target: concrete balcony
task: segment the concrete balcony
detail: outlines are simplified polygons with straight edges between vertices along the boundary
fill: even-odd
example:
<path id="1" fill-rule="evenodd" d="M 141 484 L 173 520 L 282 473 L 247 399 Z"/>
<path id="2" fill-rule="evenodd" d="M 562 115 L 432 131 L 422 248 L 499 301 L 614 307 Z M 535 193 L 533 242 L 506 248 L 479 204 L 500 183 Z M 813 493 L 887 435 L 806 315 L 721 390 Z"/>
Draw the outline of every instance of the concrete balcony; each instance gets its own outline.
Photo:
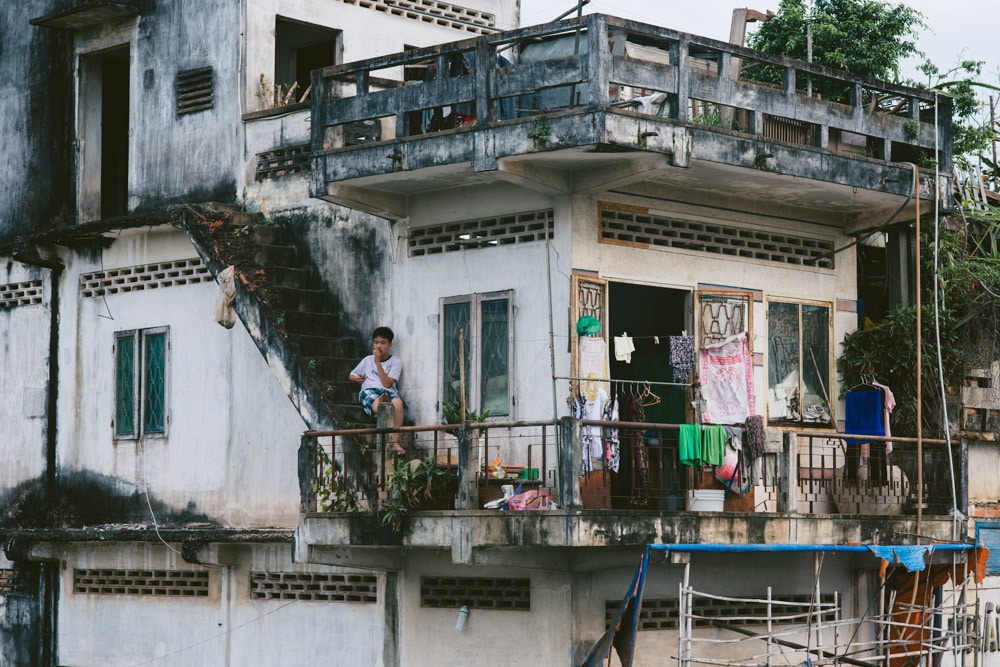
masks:
<path id="1" fill-rule="evenodd" d="M 864 227 L 864 217 L 912 204 L 914 165 L 940 168 L 936 183 L 932 169 L 919 171 L 919 196 L 927 200 L 950 191 L 950 101 L 920 90 L 877 81 L 712 40 L 602 15 L 591 16 L 327 68 L 314 72 L 312 106 L 313 196 L 387 217 L 402 219 L 426 192 L 506 181 L 550 195 L 602 192 L 611 189 L 639 194 L 670 190 L 705 197 L 726 197 L 809 210 L 852 233 L 851 226 Z M 370 128 L 361 141 L 351 140 L 361 126 Z"/>
<path id="2" fill-rule="evenodd" d="M 631 444 L 622 446 L 619 472 L 582 472 L 581 429 L 612 425 L 565 418 L 557 422 L 516 422 L 403 428 L 402 437 L 412 451 L 410 471 L 425 463 L 436 468 L 442 484 L 411 496 L 416 499 L 398 522 L 393 519 L 400 487 L 397 461 L 391 456 L 391 432 L 373 429 L 306 434 L 300 454 L 304 516 L 296 532 L 296 558 L 304 562 L 396 568 L 402 564 L 402 548 L 449 549 L 454 563 L 524 563 L 526 559 L 572 561 L 577 568 L 628 562 L 637 546 L 683 542 L 808 544 L 883 541 L 899 544 L 951 539 L 951 499 L 947 449 L 943 442 L 924 440 L 920 460 L 913 439 L 894 438 L 892 454 L 876 456 L 878 437 L 872 445 L 843 447 L 843 437 L 826 432 L 770 433 L 768 451 L 756 461 L 743 461 L 739 493 L 731 488 L 726 503 L 707 511 L 685 501 L 690 489 L 726 489 L 709 470 L 683 465 L 678 461 L 677 425 L 615 423 Z M 503 485 L 550 495 L 556 508 L 529 510 L 483 508 L 486 502 L 499 497 Z M 955 447 L 951 459 L 957 474 L 958 509 L 966 507 L 965 449 Z M 642 448 L 643 479 L 635 475 L 635 448 Z"/>

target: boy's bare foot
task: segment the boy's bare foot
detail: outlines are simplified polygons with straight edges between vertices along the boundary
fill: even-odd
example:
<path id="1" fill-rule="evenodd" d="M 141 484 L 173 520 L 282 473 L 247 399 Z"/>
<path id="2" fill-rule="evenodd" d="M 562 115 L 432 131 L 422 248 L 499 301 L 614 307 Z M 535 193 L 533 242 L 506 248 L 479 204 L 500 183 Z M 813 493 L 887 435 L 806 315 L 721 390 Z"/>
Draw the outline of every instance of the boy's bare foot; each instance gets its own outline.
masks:
<path id="1" fill-rule="evenodd" d="M 396 454 L 398 455 L 402 455 L 406 453 L 406 450 L 399 445 L 398 444 L 394 444 L 394 449 Z"/>

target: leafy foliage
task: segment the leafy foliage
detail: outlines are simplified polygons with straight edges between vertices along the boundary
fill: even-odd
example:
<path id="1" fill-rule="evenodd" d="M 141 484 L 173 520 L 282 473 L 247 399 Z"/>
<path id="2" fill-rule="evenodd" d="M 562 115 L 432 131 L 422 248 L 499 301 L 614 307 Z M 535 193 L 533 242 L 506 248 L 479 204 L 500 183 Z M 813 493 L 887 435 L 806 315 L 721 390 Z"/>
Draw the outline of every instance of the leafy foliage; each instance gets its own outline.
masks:
<path id="1" fill-rule="evenodd" d="M 396 461 L 387 484 L 387 494 L 380 504 L 378 512 L 382 525 L 391 525 L 396 533 L 402 532 L 403 522 L 410 511 L 418 508 L 425 502 L 446 491 L 450 474 L 447 468 L 437 466 L 433 456 L 422 460 L 409 461 L 400 459 Z"/>
<path id="2" fill-rule="evenodd" d="M 899 62 L 905 57 L 919 53 L 916 45 L 917 29 L 924 25 L 920 13 L 902 4 L 895 5 L 874 0 L 789 0 L 781 0 L 775 16 L 761 25 L 748 39 L 750 48 L 807 61 L 807 24 L 812 26 L 812 62 L 858 75 L 884 80 L 898 80 Z"/>
<path id="3" fill-rule="evenodd" d="M 968 233 L 957 223 L 949 230 L 942 230 L 938 250 L 938 284 L 940 299 L 940 346 L 946 396 L 941 395 L 937 361 L 933 298 L 933 248 L 925 243 L 921 256 L 923 260 L 922 364 L 923 422 L 925 435 L 943 438 L 942 403 L 957 395 L 963 378 L 969 369 L 988 368 L 1000 355 L 1000 223 L 981 222 L 967 227 L 974 233 Z M 896 309 L 885 321 L 870 329 L 858 331 L 845 337 L 837 364 L 844 390 L 862 382 L 862 377 L 873 375 L 893 388 L 898 404 L 893 414 L 894 433 L 903 436 L 915 436 L 917 396 L 914 375 L 916 364 L 916 307 Z"/>

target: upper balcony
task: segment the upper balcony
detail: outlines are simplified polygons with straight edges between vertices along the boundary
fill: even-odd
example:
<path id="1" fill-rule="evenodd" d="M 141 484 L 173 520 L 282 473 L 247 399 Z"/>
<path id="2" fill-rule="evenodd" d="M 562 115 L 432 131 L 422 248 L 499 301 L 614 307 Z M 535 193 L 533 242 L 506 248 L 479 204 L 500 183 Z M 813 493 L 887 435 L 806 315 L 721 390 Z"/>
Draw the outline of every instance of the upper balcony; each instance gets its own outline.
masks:
<path id="1" fill-rule="evenodd" d="M 312 105 L 313 195 L 390 218 L 402 218 L 421 193 L 504 180 L 548 194 L 596 193 L 612 188 L 639 193 L 663 189 L 769 202 L 832 214 L 846 226 L 869 211 L 894 210 L 912 196 L 914 166 L 940 166 L 938 181 L 930 170 L 920 174 L 920 197 L 933 200 L 936 187 L 946 194 L 951 170 L 951 101 L 921 90 L 882 82 L 675 31 L 599 14 L 331 67 L 314 72 Z"/>

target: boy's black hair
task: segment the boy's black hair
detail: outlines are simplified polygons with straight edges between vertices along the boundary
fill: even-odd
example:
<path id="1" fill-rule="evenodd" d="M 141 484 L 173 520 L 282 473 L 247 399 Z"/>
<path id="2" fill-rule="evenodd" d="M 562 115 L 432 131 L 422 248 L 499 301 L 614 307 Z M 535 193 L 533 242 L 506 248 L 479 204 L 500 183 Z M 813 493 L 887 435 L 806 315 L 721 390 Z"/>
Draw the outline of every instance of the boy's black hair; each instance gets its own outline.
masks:
<path id="1" fill-rule="evenodd" d="M 381 337 L 386 339 L 390 343 L 392 343 L 394 338 L 394 334 L 392 330 L 388 327 L 384 326 L 380 326 L 373 331 L 372 336 L 373 341 L 377 337 Z"/>

